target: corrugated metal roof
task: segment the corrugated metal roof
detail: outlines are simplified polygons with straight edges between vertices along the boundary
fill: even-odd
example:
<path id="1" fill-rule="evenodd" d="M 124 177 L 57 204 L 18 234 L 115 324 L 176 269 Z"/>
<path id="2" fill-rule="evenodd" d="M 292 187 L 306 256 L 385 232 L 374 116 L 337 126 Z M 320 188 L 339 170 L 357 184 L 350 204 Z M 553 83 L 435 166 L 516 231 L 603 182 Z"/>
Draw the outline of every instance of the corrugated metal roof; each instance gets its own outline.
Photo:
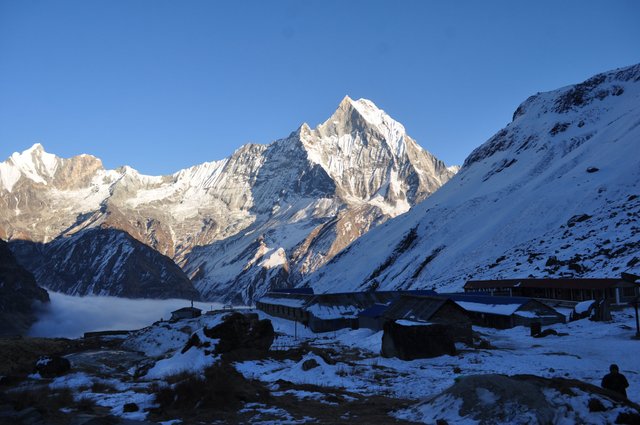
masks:
<path id="1" fill-rule="evenodd" d="M 362 310 L 371 306 L 377 303 L 387 303 L 399 297 L 401 295 L 396 291 L 378 291 L 376 292 L 363 292 L 343 293 L 321 294 L 317 294 L 310 300 L 309 305 L 316 304 L 320 304 L 328 306 L 351 305 L 359 308 Z"/>
<path id="2" fill-rule="evenodd" d="M 264 296 L 257 301 L 264 304 L 280 306 L 284 306 L 296 308 L 302 308 L 308 300 L 305 298 L 283 297 Z"/>
<path id="3" fill-rule="evenodd" d="M 376 304 L 362 311 L 357 315 L 359 316 L 366 317 L 377 318 L 383 315 L 386 310 L 388 309 L 389 305 L 385 304 Z"/>
<path id="4" fill-rule="evenodd" d="M 307 302 L 313 298 L 313 295 L 299 294 L 286 293 L 278 292 L 269 292 L 256 301 L 266 304 L 286 306 L 293 307 L 303 307 Z"/>
<path id="5" fill-rule="evenodd" d="M 636 287 L 633 283 L 628 282 L 618 279 L 600 278 L 602 279 L 590 278 L 582 279 L 578 278 L 544 279 L 533 279 L 527 278 L 525 279 L 484 280 L 469 280 L 464 286 L 465 289 L 497 289 L 520 288 L 579 289 L 604 289 L 616 287 Z"/>
<path id="6" fill-rule="evenodd" d="M 428 321 L 439 311 L 441 307 L 447 303 L 451 303 L 461 309 L 452 301 L 444 297 L 422 296 L 403 295 L 391 304 L 384 314 L 384 316 L 390 319 L 405 319 L 414 320 L 419 319 Z"/>
<path id="7" fill-rule="evenodd" d="M 517 305 L 521 306 L 531 301 L 531 298 L 523 297 L 497 296 L 473 294 L 440 294 L 441 296 L 450 298 L 455 301 L 462 301 L 480 304 L 503 305 L 509 304 L 510 305 Z"/>
<path id="8" fill-rule="evenodd" d="M 437 292 L 433 290 L 406 290 L 402 291 L 399 291 L 400 294 L 412 295 L 425 296 L 438 296 Z"/>
<path id="9" fill-rule="evenodd" d="M 270 292 L 277 293 L 299 294 L 309 295 L 313 295 L 315 293 L 314 292 L 313 288 L 281 288 L 279 289 L 274 289 Z"/>

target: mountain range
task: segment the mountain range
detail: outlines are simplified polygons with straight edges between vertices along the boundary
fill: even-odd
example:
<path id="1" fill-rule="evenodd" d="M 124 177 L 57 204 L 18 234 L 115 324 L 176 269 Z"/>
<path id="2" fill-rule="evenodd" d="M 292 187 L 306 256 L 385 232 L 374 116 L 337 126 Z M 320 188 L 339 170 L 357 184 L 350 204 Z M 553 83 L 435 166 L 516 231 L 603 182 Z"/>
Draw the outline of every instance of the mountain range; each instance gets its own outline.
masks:
<path id="1" fill-rule="evenodd" d="M 86 154 L 63 160 L 36 145 L 0 164 L 0 238 L 7 240 L 17 259 L 44 287 L 71 294 L 97 294 L 140 297 L 205 299 L 249 304 L 274 287 L 309 286 L 320 293 L 384 289 L 422 289 L 459 290 L 466 280 L 527 277 L 613 277 L 640 264 L 640 160 L 637 155 L 640 132 L 640 64 L 596 75 L 581 83 L 533 95 L 517 108 L 510 123 L 469 155 L 461 168 L 447 167 L 408 136 L 403 126 L 369 101 L 345 98 L 331 117 L 314 129 L 304 124 L 287 137 L 266 145 L 246 144 L 225 160 L 204 163 L 166 176 L 144 176 L 128 166 L 106 171 L 98 159 Z"/>
<path id="2" fill-rule="evenodd" d="M 204 163 L 166 176 L 146 176 L 127 166 L 106 171 L 99 159 L 86 154 L 66 159 L 50 154 L 39 143 L 21 153 L 16 153 L 0 165 L 0 238 L 8 240 L 17 257 L 47 288 L 75 295 L 93 294 L 167 298 L 172 297 L 212 299 L 248 303 L 270 289 L 295 285 L 371 228 L 407 211 L 436 191 L 456 173 L 456 167 L 448 168 L 409 137 L 403 126 L 367 100 L 345 97 L 333 115 L 314 130 L 305 123 L 289 135 L 268 145 L 245 144 L 225 160 Z"/>

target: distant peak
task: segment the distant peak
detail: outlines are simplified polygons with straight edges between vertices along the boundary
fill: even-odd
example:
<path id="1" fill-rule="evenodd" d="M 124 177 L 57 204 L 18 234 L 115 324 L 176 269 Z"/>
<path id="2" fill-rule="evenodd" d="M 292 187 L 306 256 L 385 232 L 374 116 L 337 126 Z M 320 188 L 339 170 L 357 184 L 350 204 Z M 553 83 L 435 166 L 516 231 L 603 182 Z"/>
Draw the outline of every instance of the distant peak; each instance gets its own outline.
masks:
<path id="1" fill-rule="evenodd" d="M 35 143 L 29 148 L 21 152 L 14 152 L 10 158 L 16 163 L 23 163 L 26 161 L 31 161 L 33 160 L 47 158 L 52 162 L 56 157 L 55 155 L 47 153 L 44 148 L 42 144 L 37 142 Z"/>
<path id="2" fill-rule="evenodd" d="M 460 171 L 461 167 L 462 166 L 456 165 L 452 165 L 447 167 L 447 170 L 454 174 L 456 174 Z"/>
<path id="3" fill-rule="evenodd" d="M 117 168 L 116 167 L 116 171 L 120 172 L 122 174 L 126 174 L 135 176 L 139 175 L 139 172 L 130 166 L 128 165 L 124 165 Z"/>
<path id="4" fill-rule="evenodd" d="M 46 153 L 46 152 L 42 144 L 38 142 L 36 142 L 29 148 L 25 150 L 21 153 L 16 152 L 14 155 L 16 154 L 21 155 L 30 155 L 34 153 L 37 154 L 41 154 Z"/>
<path id="5" fill-rule="evenodd" d="M 401 127 L 401 125 L 394 120 L 383 110 L 377 107 L 375 103 L 370 100 L 363 98 L 356 100 L 347 95 L 341 101 L 336 111 L 328 121 L 323 124 L 344 122 L 345 120 L 349 120 L 352 114 L 356 114 L 369 124 L 378 127 L 382 125 L 386 127 Z"/>
<path id="6" fill-rule="evenodd" d="M 301 134 L 307 134 L 311 132 L 312 131 L 309 125 L 305 122 L 304 121 L 296 131 L 296 133 Z"/>
<path id="7" fill-rule="evenodd" d="M 38 142 L 36 142 L 26 151 L 44 151 L 44 148 L 42 144 Z"/>
<path id="8" fill-rule="evenodd" d="M 377 111 L 384 112 L 377 107 L 372 101 L 364 98 L 361 98 L 357 100 L 352 99 L 350 96 L 346 95 L 339 104 L 338 109 L 354 108 L 360 112 L 367 111 L 367 110 L 372 111 Z"/>
<path id="9" fill-rule="evenodd" d="M 353 100 L 347 95 L 345 95 L 345 96 L 342 100 L 339 105 L 339 107 L 352 105 L 353 104 Z"/>

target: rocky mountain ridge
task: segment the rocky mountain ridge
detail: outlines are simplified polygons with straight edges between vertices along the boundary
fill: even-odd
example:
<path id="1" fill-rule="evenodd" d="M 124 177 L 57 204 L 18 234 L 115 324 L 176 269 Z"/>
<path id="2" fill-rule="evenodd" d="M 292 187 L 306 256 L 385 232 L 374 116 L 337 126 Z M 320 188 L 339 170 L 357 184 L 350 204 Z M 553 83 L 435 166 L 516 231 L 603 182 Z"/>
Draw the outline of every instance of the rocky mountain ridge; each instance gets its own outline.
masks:
<path id="1" fill-rule="evenodd" d="M 200 299 L 200 295 L 186 275 L 172 260 L 133 238 L 124 231 L 99 227 L 86 229 L 67 237 L 59 237 L 46 244 L 14 240 L 9 245 L 20 263 L 33 272 L 36 280 L 39 284 L 54 291 L 77 295 L 109 295 L 130 298 L 178 298 L 196 300 Z"/>
<path id="2" fill-rule="evenodd" d="M 383 289 L 410 289 L 433 288 L 449 291 L 460 290 L 466 280 L 529 277 L 619 277 L 621 272 L 640 263 L 640 160 L 636 154 L 640 137 L 640 64 L 597 75 L 579 84 L 532 96 L 516 109 L 512 122 L 469 155 L 459 173 L 435 194 L 416 206 L 408 213 L 385 223 L 353 243 L 303 282 L 319 292 Z"/>
<path id="3" fill-rule="evenodd" d="M 288 136 L 269 145 L 246 144 L 224 160 L 204 163 L 167 176 L 144 176 L 128 166 L 105 171 L 99 159 L 86 154 L 64 160 L 48 153 L 38 144 L 0 164 L 0 237 L 6 240 L 22 240 L 45 243 L 93 228 L 119 229 L 173 259 L 186 271 L 205 298 L 230 298 L 244 303 L 273 286 L 295 284 L 372 227 L 408 210 L 411 205 L 424 199 L 446 182 L 455 173 L 409 138 L 402 126 L 369 101 L 345 98 L 331 117 L 315 129 L 304 124 Z"/>
<path id="4" fill-rule="evenodd" d="M 49 302 L 49 294 L 37 285 L 33 275 L 18 263 L 5 241 L 0 240 L 0 336 L 23 335 L 35 321 L 37 308 Z"/>

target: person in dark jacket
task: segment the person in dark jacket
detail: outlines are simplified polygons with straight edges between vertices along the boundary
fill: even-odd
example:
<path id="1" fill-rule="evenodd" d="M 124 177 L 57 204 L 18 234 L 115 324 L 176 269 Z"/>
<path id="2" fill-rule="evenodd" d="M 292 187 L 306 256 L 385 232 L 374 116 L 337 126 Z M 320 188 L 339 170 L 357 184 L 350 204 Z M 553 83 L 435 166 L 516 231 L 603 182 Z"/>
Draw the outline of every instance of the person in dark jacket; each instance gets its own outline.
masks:
<path id="1" fill-rule="evenodd" d="M 629 384 L 625 376 L 619 373 L 619 367 L 615 364 L 610 365 L 610 373 L 604 376 L 600 385 L 604 388 L 620 394 L 626 399 L 627 398 L 626 389 L 629 385 Z"/>

